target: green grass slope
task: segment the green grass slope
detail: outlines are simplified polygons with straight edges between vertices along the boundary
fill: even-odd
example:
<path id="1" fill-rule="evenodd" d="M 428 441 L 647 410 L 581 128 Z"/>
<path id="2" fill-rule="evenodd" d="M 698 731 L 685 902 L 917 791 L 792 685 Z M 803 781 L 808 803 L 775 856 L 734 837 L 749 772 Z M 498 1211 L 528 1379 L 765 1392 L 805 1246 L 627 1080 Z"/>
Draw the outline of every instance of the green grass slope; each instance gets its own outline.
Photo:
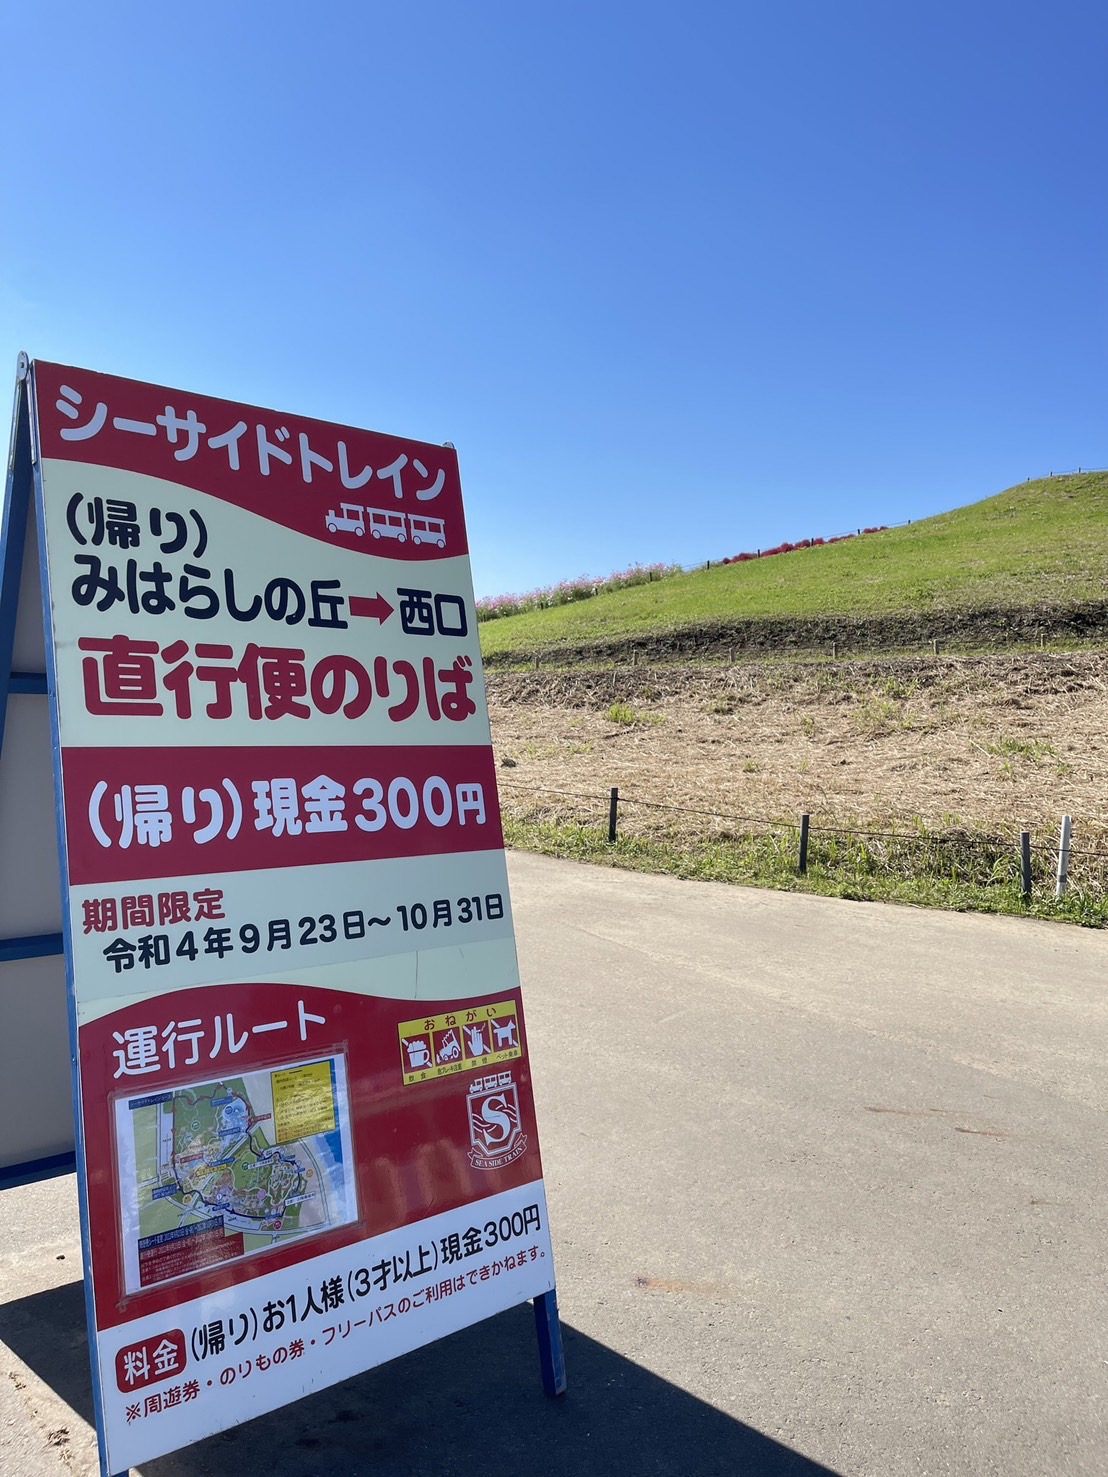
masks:
<path id="1" fill-rule="evenodd" d="M 890 630 L 900 621 L 922 631 L 934 617 L 944 631 L 976 613 L 1028 613 L 1050 626 L 1052 614 L 1108 607 L 1108 473 L 1091 473 L 1027 482 L 979 503 L 903 527 L 840 543 L 672 577 L 661 582 L 603 594 L 586 601 L 481 623 L 482 648 L 493 664 L 526 659 L 531 653 L 627 647 L 668 634 L 711 630 L 725 634 L 755 627 L 833 629 L 837 620 L 854 629 Z"/>

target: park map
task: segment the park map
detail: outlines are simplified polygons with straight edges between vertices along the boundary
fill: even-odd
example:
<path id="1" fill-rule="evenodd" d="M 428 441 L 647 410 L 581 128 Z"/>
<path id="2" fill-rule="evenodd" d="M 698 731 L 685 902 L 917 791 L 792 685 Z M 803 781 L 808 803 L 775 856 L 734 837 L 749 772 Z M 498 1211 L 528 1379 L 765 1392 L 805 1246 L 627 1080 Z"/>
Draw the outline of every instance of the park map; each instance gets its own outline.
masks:
<path id="1" fill-rule="evenodd" d="M 337 1057 L 205 1082 L 117 1104 L 125 1262 L 129 1291 L 351 1222 L 356 1214 L 352 1177 L 346 1172 L 350 1159 L 344 1060 Z"/>

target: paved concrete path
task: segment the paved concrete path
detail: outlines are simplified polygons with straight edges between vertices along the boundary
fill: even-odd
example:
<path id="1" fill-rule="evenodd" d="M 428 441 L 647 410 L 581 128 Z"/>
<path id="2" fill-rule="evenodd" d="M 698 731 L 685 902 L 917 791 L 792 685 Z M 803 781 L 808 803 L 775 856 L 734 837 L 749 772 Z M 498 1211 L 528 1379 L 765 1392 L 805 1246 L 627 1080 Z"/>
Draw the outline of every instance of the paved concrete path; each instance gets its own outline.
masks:
<path id="1" fill-rule="evenodd" d="M 529 1313 L 523 1308 L 260 1421 L 144 1467 L 144 1477 L 300 1477 L 345 1474 L 628 1474 L 886 1477 L 1100 1477 L 1108 1472 L 1108 1281 L 1107 1277 L 1108 936 L 1056 925 L 955 915 L 679 882 L 515 855 L 511 870 L 566 1340 L 571 1394 L 556 1404 L 540 1396 Z M 0 1194 L 0 1467 L 6 1477 L 86 1477 L 94 1468 L 72 1179 Z"/>

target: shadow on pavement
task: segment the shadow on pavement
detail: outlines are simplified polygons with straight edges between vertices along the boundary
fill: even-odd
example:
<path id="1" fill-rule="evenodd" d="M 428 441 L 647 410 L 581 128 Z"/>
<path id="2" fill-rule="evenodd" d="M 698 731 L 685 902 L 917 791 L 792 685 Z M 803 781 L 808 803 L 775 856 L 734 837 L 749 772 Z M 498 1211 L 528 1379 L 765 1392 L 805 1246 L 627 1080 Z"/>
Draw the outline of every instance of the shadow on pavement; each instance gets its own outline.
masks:
<path id="1" fill-rule="evenodd" d="M 569 1392 L 559 1400 L 548 1400 L 541 1391 L 532 1311 L 527 1304 L 301 1401 L 142 1467 L 143 1477 L 345 1477 L 408 1477 L 422 1469 L 443 1477 L 467 1477 L 486 1472 L 499 1477 L 649 1477 L 751 1474 L 755 1477 L 835 1477 L 829 1469 L 757 1432 L 563 1323 Z M 88 1423 L 93 1421 L 82 1283 L 75 1282 L 0 1306 L 0 1339 Z"/>

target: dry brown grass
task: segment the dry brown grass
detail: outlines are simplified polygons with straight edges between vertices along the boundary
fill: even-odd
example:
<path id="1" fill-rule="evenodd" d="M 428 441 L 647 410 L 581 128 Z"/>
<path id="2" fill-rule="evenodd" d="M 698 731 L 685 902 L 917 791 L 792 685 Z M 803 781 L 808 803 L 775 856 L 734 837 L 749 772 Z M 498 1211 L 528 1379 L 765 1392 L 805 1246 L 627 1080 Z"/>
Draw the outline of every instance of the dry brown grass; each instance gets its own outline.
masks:
<path id="1" fill-rule="evenodd" d="M 1108 851 L 1108 662 L 1101 653 L 967 657 L 907 658 L 860 662 L 760 662 L 720 668 L 666 668 L 489 674 L 490 711 L 505 813 L 521 819 L 573 819 L 601 824 L 610 786 L 619 786 L 627 823 L 641 836 L 722 836 L 751 828 L 726 817 L 771 822 L 811 813 L 813 825 L 954 831 L 1012 836 L 1027 828 L 1045 845 L 1065 812 L 1074 816 L 1074 847 Z M 715 816 L 650 809 L 637 801 Z M 600 801 L 571 799 L 552 792 L 601 797 Z"/>

